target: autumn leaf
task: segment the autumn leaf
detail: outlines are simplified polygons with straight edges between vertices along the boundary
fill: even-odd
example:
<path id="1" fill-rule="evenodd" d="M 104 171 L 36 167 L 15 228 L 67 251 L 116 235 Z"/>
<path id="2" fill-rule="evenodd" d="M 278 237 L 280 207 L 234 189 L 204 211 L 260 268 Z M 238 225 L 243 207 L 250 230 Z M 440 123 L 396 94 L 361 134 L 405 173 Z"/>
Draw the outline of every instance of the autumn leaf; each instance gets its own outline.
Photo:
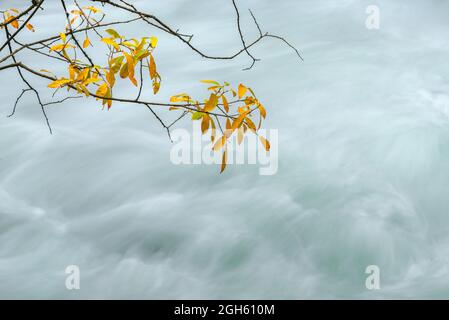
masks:
<path id="1" fill-rule="evenodd" d="M 132 83 L 136 86 L 137 86 L 137 81 L 134 77 L 134 69 L 135 65 L 134 64 L 134 60 L 132 56 L 125 52 L 123 52 L 127 62 L 128 76 L 128 77 Z"/>
<path id="2" fill-rule="evenodd" d="M 50 51 L 54 51 L 59 52 L 67 48 L 74 48 L 74 46 L 70 44 L 64 43 L 62 44 L 57 44 L 50 47 Z"/>
<path id="3" fill-rule="evenodd" d="M 157 74 L 155 61 L 153 55 L 150 55 L 149 70 L 150 74 L 150 78 L 153 79 L 156 77 L 156 73 Z"/>
<path id="4" fill-rule="evenodd" d="M 152 48 L 156 48 L 158 41 L 158 39 L 157 38 L 153 36 L 153 37 L 150 38 L 150 44 Z"/>
<path id="5" fill-rule="evenodd" d="M 113 29 L 106 29 L 105 32 L 106 32 L 114 38 L 114 39 L 122 37 L 118 34 L 118 32 Z"/>
<path id="6" fill-rule="evenodd" d="M 108 89 L 108 85 L 105 83 L 101 85 L 97 88 L 96 95 L 100 97 L 104 97 L 106 94 Z"/>
<path id="7" fill-rule="evenodd" d="M 263 105 L 259 103 L 258 106 L 258 107 L 261 117 L 265 119 L 266 117 L 266 110 Z"/>
<path id="8" fill-rule="evenodd" d="M 213 143 L 215 139 L 216 135 L 216 127 L 213 119 L 211 118 L 210 117 L 211 129 L 211 143 Z"/>
<path id="9" fill-rule="evenodd" d="M 216 94 L 212 93 L 209 98 L 207 102 L 205 103 L 204 110 L 208 112 L 212 111 L 217 105 L 218 103 L 218 98 Z"/>
<path id="10" fill-rule="evenodd" d="M 230 121 L 228 117 L 226 120 L 226 129 L 230 130 L 232 126 Z"/>
<path id="11" fill-rule="evenodd" d="M 237 141 L 239 146 L 241 144 L 244 138 L 244 131 L 243 127 L 240 127 L 238 130 L 237 137 Z"/>
<path id="12" fill-rule="evenodd" d="M 248 116 L 245 120 L 246 123 L 250 129 L 254 132 L 258 131 L 257 130 L 257 129 L 253 121 L 252 121 Z"/>
<path id="13" fill-rule="evenodd" d="M 101 41 L 108 45 L 112 46 L 113 47 L 118 51 L 122 51 L 121 50 L 118 44 L 111 38 L 102 38 Z"/>
<path id="14" fill-rule="evenodd" d="M 59 88 L 65 85 L 66 84 L 71 82 L 73 80 L 68 79 L 60 78 L 62 79 L 58 79 L 52 82 L 48 85 L 48 88 Z"/>
<path id="15" fill-rule="evenodd" d="M 90 42 L 89 38 L 86 38 L 83 43 L 83 48 L 87 48 L 90 44 Z"/>
<path id="16" fill-rule="evenodd" d="M 264 138 L 264 137 L 259 135 L 259 139 L 262 144 L 266 150 L 267 151 L 271 150 L 270 149 L 270 145 L 269 141 Z"/>
<path id="17" fill-rule="evenodd" d="M 218 151 L 225 145 L 226 141 L 226 135 L 223 135 L 222 137 L 217 140 L 213 147 L 214 152 L 215 151 Z"/>
<path id="18" fill-rule="evenodd" d="M 217 81 L 211 80 L 200 80 L 200 82 L 208 84 L 213 84 L 217 86 L 221 86 L 220 85 Z"/>
<path id="19" fill-rule="evenodd" d="M 240 100 L 243 97 L 247 91 L 247 86 L 246 88 L 243 84 L 239 84 L 238 91 L 238 96 Z"/>
<path id="20" fill-rule="evenodd" d="M 198 112 L 194 112 L 192 115 L 192 120 L 198 120 L 202 118 L 204 114 L 205 113 Z"/>
<path id="21" fill-rule="evenodd" d="M 106 79 L 112 89 L 113 85 L 114 87 L 115 81 L 115 77 L 114 73 L 110 71 L 106 73 Z"/>
<path id="22" fill-rule="evenodd" d="M 221 98 L 222 98 L 223 106 L 226 112 L 229 112 L 229 104 L 226 97 L 224 96 L 226 95 L 222 95 Z"/>
<path id="23" fill-rule="evenodd" d="M 210 121 L 210 117 L 206 114 L 204 114 L 203 118 L 202 116 L 201 130 L 203 134 L 206 133 L 209 128 Z"/>
<path id="24" fill-rule="evenodd" d="M 16 29 L 18 29 L 19 25 L 17 18 L 15 21 L 14 19 L 11 23 L 12 26 Z"/>
<path id="25" fill-rule="evenodd" d="M 247 114 L 246 113 L 242 113 L 244 114 L 239 115 L 239 117 L 234 120 L 232 124 L 231 130 L 233 131 L 237 129 L 242 125 L 243 121 L 245 118 Z"/>
<path id="26" fill-rule="evenodd" d="M 222 156 L 221 168 L 220 169 L 220 174 L 225 170 L 227 162 L 227 150 L 225 149 Z"/>
<path id="27" fill-rule="evenodd" d="M 128 77 L 128 66 L 126 61 L 122 66 L 120 72 L 120 76 L 123 80 L 124 79 Z"/>

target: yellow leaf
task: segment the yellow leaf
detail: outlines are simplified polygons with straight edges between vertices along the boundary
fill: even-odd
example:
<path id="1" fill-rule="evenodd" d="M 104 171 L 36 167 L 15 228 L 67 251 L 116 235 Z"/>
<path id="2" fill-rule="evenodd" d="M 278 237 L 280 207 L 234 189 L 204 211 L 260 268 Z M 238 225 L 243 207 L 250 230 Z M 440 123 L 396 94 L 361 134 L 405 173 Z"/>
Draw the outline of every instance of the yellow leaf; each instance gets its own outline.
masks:
<path id="1" fill-rule="evenodd" d="M 202 118 L 201 128 L 202 134 L 206 133 L 209 128 L 210 121 L 210 117 L 206 114 L 204 114 Z"/>
<path id="2" fill-rule="evenodd" d="M 81 92 L 85 94 L 87 98 L 89 95 L 90 97 L 90 93 L 84 85 L 77 85 L 77 88 L 78 92 Z"/>
<path id="3" fill-rule="evenodd" d="M 238 144 L 240 145 L 242 142 L 244 138 L 244 131 L 243 127 L 241 127 L 238 129 L 237 140 Z"/>
<path id="4" fill-rule="evenodd" d="M 264 138 L 264 137 L 259 135 L 259 139 L 266 150 L 267 151 L 271 150 L 270 149 L 270 145 L 269 141 Z"/>
<path id="5" fill-rule="evenodd" d="M 210 118 L 211 128 L 211 143 L 213 143 L 215 139 L 216 135 L 216 127 L 214 122 L 212 118 Z"/>
<path id="6" fill-rule="evenodd" d="M 156 72 L 157 74 L 156 68 L 155 59 L 154 61 L 153 55 L 150 55 L 149 70 L 150 74 L 150 78 L 153 79 L 156 77 Z"/>
<path id="7" fill-rule="evenodd" d="M 245 119 L 245 121 L 249 128 L 254 132 L 258 131 L 257 130 L 255 125 L 252 120 L 249 117 Z"/>
<path id="8" fill-rule="evenodd" d="M 213 147 L 214 152 L 215 151 L 218 151 L 225 145 L 226 141 L 226 135 L 223 135 L 222 137 L 217 140 Z"/>
<path id="9" fill-rule="evenodd" d="M 55 51 L 59 52 L 66 49 L 67 48 L 72 48 L 75 46 L 65 43 L 61 44 L 59 44 L 53 45 L 51 48 L 50 46 L 50 51 Z"/>
<path id="10" fill-rule="evenodd" d="M 220 97 L 222 98 L 223 106 L 226 112 L 229 112 L 229 104 L 225 96 L 223 95 Z"/>
<path id="11" fill-rule="evenodd" d="M 221 173 L 225 170 L 227 162 L 227 150 L 225 149 L 223 153 L 222 158 L 220 173 Z"/>
<path id="12" fill-rule="evenodd" d="M 109 60 L 109 64 L 110 68 L 113 73 L 117 73 L 120 69 L 122 65 L 124 58 L 123 56 L 120 56 L 113 59 Z"/>
<path id="13" fill-rule="evenodd" d="M 170 98 L 170 102 L 187 102 L 191 99 L 189 95 L 185 93 L 180 94 L 176 95 L 175 95 Z"/>
<path id="14" fill-rule="evenodd" d="M 92 77 L 90 78 L 89 78 L 84 81 L 83 80 L 83 85 L 87 85 L 91 83 L 95 83 L 100 81 L 102 79 L 98 77 Z"/>
<path id="15" fill-rule="evenodd" d="M 149 56 L 150 54 L 150 52 L 146 50 L 141 50 L 137 52 L 135 56 L 137 62 L 138 61 L 139 61 Z"/>
<path id="16" fill-rule="evenodd" d="M 150 44 L 152 48 L 156 48 L 158 41 L 157 37 L 154 37 L 154 36 L 150 38 Z"/>
<path id="17" fill-rule="evenodd" d="M 108 86 L 107 83 L 103 83 L 103 84 L 99 86 L 96 92 L 96 95 L 100 97 L 105 97 L 108 90 Z"/>
<path id="18" fill-rule="evenodd" d="M 246 88 L 243 84 L 239 84 L 238 91 L 239 100 L 240 99 L 244 96 L 247 91 L 247 86 Z"/>
<path id="19" fill-rule="evenodd" d="M 200 82 L 208 84 L 213 84 L 217 86 L 221 86 L 220 85 L 217 81 L 211 80 L 200 80 Z"/>
<path id="20" fill-rule="evenodd" d="M 82 70 L 78 75 L 76 79 L 78 81 L 83 81 L 87 79 L 89 75 L 90 70 L 88 69 L 90 68 L 86 68 Z"/>
<path id="21" fill-rule="evenodd" d="M 226 120 L 226 129 L 231 129 L 232 125 L 231 127 L 231 123 L 228 117 Z"/>
<path id="22" fill-rule="evenodd" d="M 114 38 L 119 38 L 121 37 L 119 33 L 118 35 L 118 32 L 113 29 L 106 29 L 105 32 L 106 32 Z"/>
<path id="23" fill-rule="evenodd" d="M 66 84 L 71 82 L 71 80 L 70 79 L 66 79 L 62 78 L 63 79 L 58 79 L 52 82 L 48 85 L 48 88 L 59 88 L 65 85 Z"/>
<path id="24" fill-rule="evenodd" d="M 83 48 L 87 48 L 90 44 L 90 42 L 89 38 L 86 38 L 83 43 Z"/>
<path id="25" fill-rule="evenodd" d="M 238 112 L 238 113 L 242 114 L 248 112 L 250 111 L 248 110 L 250 110 L 248 106 L 242 106 L 237 108 Z"/>
<path id="26" fill-rule="evenodd" d="M 66 41 L 66 34 L 64 33 L 60 33 L 60 37 L 63 42 L 65 43 Z"/>
<path id="27" fill-rule="evenodd" d="M 212 93 L 210 96 L 209 100 L 205 103 L 204 110 L 208 112 L 212 111 L 217 105 L 218 103 L 218 96 L 217 98 L 216 94 Z"/>
<path id="28" fill-rule="evenodd" d="M 110 71 L 106 73 L 106 79 L 112 89 L 113 85 L 114 87 L 115 81 L 115 77 L 114 73 Z"/>
<path id="29" fill-rule="evenodd" d="M 265 119 L 266 117 L 266 110 L 262 104 L 259 104 L 258 107 L 260 114 L 262 117 L 263 118 Z"/>
<path id="30" fill-rule="evenodd" d="M 196 112 L 192 113 L 192 120 L 198 120 L 202 118 L 204 114 L 204 113 L 199 112 Z"/>
<path id="31" fill-rule="evenodd" d="M 231 130 L 233 131 L 237 129 L 242 125 L 243 121 L 245 118 L 247 114 L 246 113 L 242 113 L 244 114 L 239 115 L 239 117 L 234 120 L 232 124 Z"/>
<path id="32" fill-rule="evenodd" d="M 29 23 L 26 24 L 27 29 L 33 32 L 35 32 L 33 25 Z"/>
<path id="33" fill-rule="evenodd" d="M 134 60 L 132 56 L 125 52 L 123 53 L 125 57 L 127 62 L 128 72 L 128 77 L 132 83 L 136 86 L 137 86 L 137 81 L 134 77 Z"/>
<path id="34" fill-rule="evenodd" d="M 92 11 L 94 13 L 101 12 L 101 10 L 93 6 L 84 6 L 83 9 L 86 9 Z"/>
<path id="35" fill-rule="evenodd" d="M 50 51 L 61 51 L 65 46 L 65 44 L 57 44 L 55 45 L 54 45 L 50 47 Z"/>
<path id="36" fill-rule="evenodd" d="M 116 49 L 118 51 L 120 51 L 120 47 L 119 46 L 113 39 L 109 38 L 102 38 L 101 41 L 108 45 L 110 45 Z"/>
<path id="37" fill-rule="evenodd" d="M 69 74 L 69 78 L 73 80 L 74 80 L 76 75 L 78 72 L 78 70 L 71 64 L 69 64 L 68 68 Z"/>
<path id="38" fill-rule="evenodd" d="M 160 82 L 156 81 L 154 82 L 153 83 L 153 93 L 156 94 L 157 94 L 160 88 Z"/>
<path id="39" fill-rule="evenodd" d="M 128 67 L 126 61 L 122 66 L 120 72 L 120 77 L 123 79 L 128 77 Z"/>

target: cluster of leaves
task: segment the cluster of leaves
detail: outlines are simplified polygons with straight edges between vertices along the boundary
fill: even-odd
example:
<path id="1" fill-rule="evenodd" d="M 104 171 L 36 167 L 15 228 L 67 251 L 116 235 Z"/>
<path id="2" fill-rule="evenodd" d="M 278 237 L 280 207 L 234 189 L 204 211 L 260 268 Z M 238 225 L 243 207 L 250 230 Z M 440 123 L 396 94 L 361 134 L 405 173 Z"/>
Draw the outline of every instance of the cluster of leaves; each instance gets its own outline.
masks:
<path id="1" fill-rule="evenodd" d="M 49 48 L 49 55 L 54 55 L 67 63 L 67 76 L 57 77 L 47 70 L 42 69 L 41 72 L 50 73 L 52 81 L 47 87 L 57 90 L 65 87 L 68 91 L 76 89 L 77 93 L 87 97 L 92 96 L 102 101 L 102 106 L 110 109 L 114 100 L 138 102 L 142 90 L 144 78 L 142 71 L 146 68 L 151 81 L 153 94 L 157 94 L 161 85 L 161 77 L 157 70 L 154 54 L 158 41 L 157 37 L 127 38 L 111 28 L 101 31 L 101 22 L 106 16 L 101 10 L 93 6 L 78 7 L 78 9 L 72 10 L 67 16 L 67 24 L 64 32 L 60 33 L 59 38 L 45 46 Z M 182 115 L 179 119 L 190 113 L 192 121 L 201 121 L 201 131 L 203 135 L 210 131 L 212 150 L 216 152 L 222 152 L 222 159 L 221 172 L 225 171 L 228 155 L 227 146 L 231 137 L 235 134 L 239 145 L 247 134 L 252 133 L 258 136 L 259 140 L 266 150 L 270 149 L 270 142 L 258 133 L 263 121 L 266 117 L 266 111 L 251 88 L 241 84 L 234 90 L 227 81 L 222 84 L 213 80 L 202 80 L 208 87 L 208 98 L 201 102 L 192 98 L 189 94 L 183 93 L 172 96 L 169 103 L 160 105 L 169 106 L 169 110 L 182 110 Z M 138 65 L 140 73 L 140 85 L 138 98 L 132 100 L 118 99 L 113 96 L 113 91 L 117 78 L 126 79 L 133 85 L 139 88 L 139 83 L 136 77 L 136 69 Z M 88 30 L 100 39 L 95 46 L 107 46 L 107 63 L 100 65 L 95 64 L 86 51 L 89 47 L 94 47 L 94 43 L 90 40 Z M 18 29 L 22 22 L 20 12 L 16 9 L 10 9 L 3 12 L 3 22 L 0 27 L 8 25 Z M 82 44 L 77 41 L 74 30 L 79 35 L 81 31 L 85 35 Z M 147 105 L 168 131 L 171 126 L 166 126 L 153 111 L 147 102 L 139 102 Z M 28 29 L 34 32 L 34 27 L 30 24 L 25 22 Z M 81 60 L 79 56 L 84 56 L 88 61 Z M 258 116 L 258 124 L 253 120 Z"/>
<path id="2" fill-rule="evenodd" d="M 92 95 L 88 88 L 91 84 L 97 87 L 94 96 L 98 99 L 102 99 L 102 106 L 107 105 L 109 109 L 112 105 L 112 92 L 116 81 L 117 75 L 123 79 L 128 79 L 134 86 L 138 86 L 138 82 L 135 77 L 135 68 L 140 63 L 142 67 L 148 69 L 150 78 L 152 81 L 153 93 L 156 95 L 160 88 L 161 78 L 157 70 L 153 52 L 157 45 L 157 37 L 144 37 L 139 40 L 135 38 L 127 39 L 119 34 L 115 29 L 106 29 L 107 36 L 101 36 L 101 41 L 108 46 L 108 62 L 107 66 L 92 65 L 85 65 L 81 61 L 74 59 L 68 54 L 67 49 L 72 49 L 76 52 L 76 45 L 72 44 L 67 41 L 67 35 L 69 31 L 60 34 L 61 42 L 50 47 L 50 51 L 60 52 L 69 63 L 68 68 L 69 77 L 61 77 L 50 83 L 47 87 L 58 89 L 66 86 L 68 90 L 73 89 L 88 96 Z M 91 23 L 95 23 L 90 16 L 91 13 L 97 13 L 102 11 L 91 6 L 81 8 L 90 11 L 88 15 L 82 10 L 74 10 L 70 12 L 76 16 L 69 21 L 72 25 L 78 16 L 82 22 Z M 92 45 L 87 33 L 82 46 L 85 49 Z"/>
<path id="3" fill-rule="evenodd" d="M 18 17 L 20 13 L 21 12 L 17 9 L 15 8 L 11 8 L 7 10 L 2 12 L 3 21 L 1 21 L 1 25 L 0 29 L 7 25 L 11 25 L 13 28 L 18 29 L 23 20 L 19 18 Z M 25 25 L 27 29 L 33 32 L 35 31 L 33 25 L 30 23 L 26 23 L 26 25 Z"/>
<path id="4" fill-rule="evenodd" d="M 172 96 L 170 102 L 183 102 L 195 106 L 188 111 L 191 115 L 192 120 L 201 121 L 201 130 L 203 135 L 210 131 L 211 142 L 213 146 L 212 148 L 214 152 L 222 152 L 221 173 L 226 168 L 227 158 L 227 143 L 234 133 L 237 135 L 237 142 L 240 146 L 247 132 L 251 132 L 257 135 L 264 148 L 269 152 L 270 146 L 269 140 L 257 133 L 266 117 L 266 110 L 257 98 L 253 90 L 240 83 L 236 92 L 227 81 L 222 84 L 213 80 L 202 80 L 201 82 L 210 85 L 207 89 L 211 92 L 208 98 L 202 104 L 197 100 L 192 99 L 189 94 L 183 93 Z M 259 114 L 257 127 L 252 118 L 256 112 Z M 225 123 L 222 127 L 218 117 L 226 119 Z M 221 136 L 217 138 L 217 125 L 221 132 Z M 176 106 L 172 106 L 169 110 L 176 110 L 180 108 Z M 231 109 L 233 106 L 237 106 L 233 113 Z"/>

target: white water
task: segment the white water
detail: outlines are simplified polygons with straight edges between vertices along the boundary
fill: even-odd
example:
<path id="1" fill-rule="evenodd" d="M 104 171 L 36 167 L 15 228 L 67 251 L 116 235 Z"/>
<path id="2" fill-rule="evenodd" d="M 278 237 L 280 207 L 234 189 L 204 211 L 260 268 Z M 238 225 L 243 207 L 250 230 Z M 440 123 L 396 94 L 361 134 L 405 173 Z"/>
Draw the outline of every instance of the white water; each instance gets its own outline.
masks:
<path id="1" fill-rule="evenodd" d="M 33 96 L 25 97 L 14 118 L 6 118 L 22 85 L 12 70 L 0 78 L 0 298 L 428 298 L 448 298 L 449 294 L 449 215 L 449 40 L 448 3 L 444 1 L 354 1 L 238 1 L 249 37 L 256 34 L 245 8 L 252 8 L 264 30 L 283 35 L 299 48 L 306 61 L 300 63 L 290 49 L 270 39 L 252 51 L 262 59 L 252 71 L 240 71 L 250 63 L 244 56 L 227 63 L 203 60 L 177 41 L 139 25 L 120 31 L 160 36 L 157 60 L 164 81 L 158 100 L 168 99 L 170 94 L 186 91 L 200 94 L 202 87 L 196 80 L 207 78 L 247 83 L 255 89 L 268 110 L 267 128 L 279 128 L 280 147 L 278 175 L 260 177 L 256 166 L 230 167 L 221 177 L 216 166 L 173 166 L 169 160 L 170 144 L 163 130 L 145 108 L 115 104 L 110 112 L 100 111 L 96 101 L 77 100 L 48 108 L 55 135 L 49 135 Z M 157 12 L 161 18 L 185 31 L 195 33 L 194 43 L 214 54 L 234 52 L 240 45 L 230 1 L 136 1 L 136 6 Z M 58 20 L 59 4 L 48 6 L 34 24 L 39 33 L 58 33 L 64 22 Z M 65 287 L 65 266 L 72 264 L 81 266 L 81 291 L 68 291 Z M 377 264 L 381 271 L 381 291 L 368 291 L 365 287 L 365 266 Z M 365 29 L 365 8 L 372 3 L 381 7 L 380 30 Z M 62 72 L 59 66 L 41 66 L 40 61 L 23 54 L 24 62 Z"/>

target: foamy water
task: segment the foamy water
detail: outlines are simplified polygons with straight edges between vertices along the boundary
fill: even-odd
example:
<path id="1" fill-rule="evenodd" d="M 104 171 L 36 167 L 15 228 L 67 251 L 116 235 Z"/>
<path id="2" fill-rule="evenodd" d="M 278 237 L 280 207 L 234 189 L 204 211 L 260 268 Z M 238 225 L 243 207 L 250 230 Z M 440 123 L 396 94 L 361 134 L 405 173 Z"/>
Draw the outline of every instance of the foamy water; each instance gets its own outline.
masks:
<path id="1" fill-rule="evenodd" d="M 101 111 L 95 100 L 76 100 L 47 108 L 55 134 L 49 135 L 33 96 L 26 96 L 13 118 L 6 118 L 22 86 L 12 69 L 0 76 L 0 298 L 421 298 L 447 298 L 449 294 L 449 215 L 449 41 L 448 2 L 432 1 L 242 1 L 238 1 L 249 37 L 258 35 L 246 10 L 251 7 L 264 30 L 283 35 L 299 48 L 306 61 L 300 62 L 290 49 L 271 39 L 252 50 L 262 60 L 251 71 L 240 71 L 251 62 L 243 56 L 231 62 L 206 61 L 175 40 L 142 25 L 119 29 L 128 34 L 160 36 L 156 58 L 163 82 L 158 101 L 168 100 L 169 95 L 186 91 L 200 96 L 204 87 L 196 81 L 209 78 L 252 85 L 268 110 L 267 128 L 279 129 L 279 171 L 274 176 L 259 176 L 257 166 L 231 166 L 220 176 L 217 166 L 174 166 L 169 159 L 171 145 L 163 129 L 147 110 L 139 106 L 115 104 L 109 112 Z M 195 33 L 194 43 L 213 54 L 234 52 L 240 45 L 231 3 L 223 1 L 136 1 L 137 6 L 153 12 L 182 31 Z M 59 6 L 48 4 L 34 24 L 39 33 L 54 34 L 63 29 Z M 381 272 L 381 290 L 368 291 L 365 287 L 365 267 L 378 264 Z M 81 289 L 69 291 L 65 286 L 65 267 L 74 264 L 81 268 Z M 366 6 L 375 4 L 380 7 L 381 21 L 379 31 L 365 28 Z M 64 71 L 61 65 L 41 66 L 42 61 L 23 53 L 22 60 L 40 68 L 51 68 L 56 73 Z M 46 83 L 33 78 L 46 93 Z M 179 126 L 190 128 L 188 119 Z"/>

